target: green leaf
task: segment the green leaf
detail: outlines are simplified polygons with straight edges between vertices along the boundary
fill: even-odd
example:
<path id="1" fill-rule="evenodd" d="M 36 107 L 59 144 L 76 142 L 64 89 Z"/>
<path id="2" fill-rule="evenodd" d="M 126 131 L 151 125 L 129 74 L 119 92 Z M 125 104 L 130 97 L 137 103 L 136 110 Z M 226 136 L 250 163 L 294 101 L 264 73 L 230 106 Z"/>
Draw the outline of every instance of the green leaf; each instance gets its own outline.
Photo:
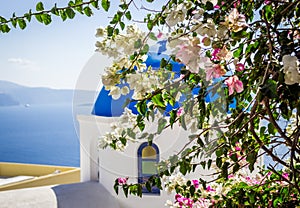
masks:
<path id="1" fill-rule="evenodd" d="M 147 110 L 147 105 L 145 100 L 143 101 L 141 101 L 137 103 L 137 108 L 138 112 L 142 115 L 145 115 Z"/>
<path id="2" fill-rule="evenodd" d="M 129 191 L 128 185 L 123 185 L 123 191 L 127 199 L 128 195 L 128 191 Z"/>
<path id="3" fill-rule="evenodd" d="M 265 85 L 260 89 L 263 95 L 268 96 L 266 97 L 273 99 L 271 98 L 276 98 L 278 97 L 277 90 L 277 82 L 274 80 L 268 79 Z"/>
<path id="4" fill-rule="evenodd" d="M 38 2 L 40 3 L 37 3 L 36 7 L 36 11 L 43 11 L 44 9 L 43 3 L 42 2 Z"/>
<path id="5" fill-rule="evenodd" d="M 125 13 L 125 17 L 129 20 L 131 20 L 132 17 L 130 11 L 128 11 Z"/>
<path id="6" fill-rule="evenodd" d="M 110 0 L 102 0 L 101 4 L 103 9 L 106 11 L 108 11 L 110 7 Z"/>
<path id="7" fill-rule="evenodd" d="M 73 1 L 69 1 L 68 6 L 71 7 L 75 6 L 75 3 Z"/>
<path id="8" fill-rule="evenodd" d="M 195 192 L 196 188 L 195 190 L 195 186 L 190 186 L 190 189 L 189 190 L 191 195 L 193 196 Z"/>
<path id="9" fill-rule="evenodd" d="M 8 24 L 2 24 L 1 26 L 0 24 L 0 28 L 3 33 L 8 33 L 10 30 L 10 26 L 9 28 Z"/>
<path id="10" fill-rule="evenodd" d="M 125 23 L 123 22 L 119 22 L 121 28 L 123 31 L 125 27 Z"/>
<path id="11" fill-rule="evenodd" d="M 213 10 L 214 8 L 214 4 L 213 6 L 212 2 L 208 1 L 206 3 L 206 9 L 209 10 Z"/>
<path id="12" fill-rule="evenodd" d="M 65 10 L 61 10 L 60 13 L 60 15 L 63 21 L 65 21 L 67 19 L 67 15 Z"/>
<path id="13" fill-rule="evenodd" d="M 72 10 L 74 9 L 68 8 L 66 10 L 67 17 L 70 19 L 73 19 L 75 16 L 75 12 Z"/>
<path id="14" fill-rule="evenodd" d="M 167 120 L 164 118 L 160 118 L 158 121 L 158 126 L 157 133 L 160 134 L 163 130 L 165 127 L 167 123 Z"/>
<path id="15" fill-rule="evenodd" d="M 175 123 L 177 115 L 177 111 L 176 110 L 172 110 L 170 113 L 169 123 L 170 123 L 172 129 L 174 123 Z"/>
<path id="16" fill-rule="evenodd" d="M 124 10 L 128 9 L 128 5 L 125 3 L 118 6 Z"/>
<path id="17" fill-rule="evenodd" d="M 15 29 L 17 25 L 17 19 L 13 18 L 11 18 L 11 24 L 12 24 Z"/>
<path id="18" fill-rule="evenodd" d="M 152 31 L 149 35 L 149 38 L 156 41 L 157 40 L 158 40 L 156 36 Z"/>
<path id="19" fill-rule="evenodd" d="M 83 0 L 75 0 L 75 4 L 78 5 L 83 3 Z"/>
<path id="20" fill-rule="evenodd" d="M 24 19 L 18 19 L 18 21 L 17 21 L 19 26 L 22 30 L 26 28 L 26 23 Z"/>
<path id="21" fill-rule="evenodd" d="M 152 191 L 152 189 L 151 185 L 149 181 L 147 181 L 145 185 L 146 185 L 146 189 L 150 192 Z"/>
<path id="22" fill-rule="evenodd" d="M 200 147 L 204 147 L 204 143 L 202 139 L 200 137 L 199 139 L 198 137 L 197 142 L 200 146 Z"/>
<path id="23" fill-rule="evenodd" d="M 7 21 L 4 17 L 0 16 L 0 22 L 2 23 L 6 23 Z"/>
<path id="24" fill-rule="evenodd" d="M 137 195 L 140 197 L 142 197 L 142 186 L 143 185 L 139 184 L 138 185 Z"/>
<path id="25" fill-rule="evenodd" d="M 268 132 L 273 135 L 275 135 L 277 131 L 272 123 L 269 123 L 268 126 Z"/>
<path id="26" fill-rule="evenodd" d="M 130 128 L 128 128 L 127 131 L 127 135 L 132 138 L 135 139 L 136 137 L 136 133 Z"/>
<path id="27" fill-rule="evenodd" d="M 212 159 L 209 159 L 207 163 L 207 169 L 210 169 L 212 163 Z"/>
<path id="28" fill-rule="evenodd" d="M 162 95 L 163 94 L 158 94 L 154 96 L 153 96 L 151 100 L 152 100 L 152 101 L 155 105 L 160 107 L 165 108 L 166 106 L 164 103 L 164 101 Z"/>
<path id="29" fill-rule="evenodd" d="M 183 161 L 180 165 L 180 169 L 179 169 L 182 174 L 185 175 L 186 175 L 187 171 L 187 168 L 185 163 Z"/>
<path id="30" fill-rule="evenodd" d="M 187 130 L 186 123 L 185 122 L 185 118 L 183 114 L 181 117 L 180 115 L 180 123 L 183 129 L 186 130 Z"/>
<path id="31" fill-rule="evenodd" d="M 109 25 L 108 27 L 107 25 L 107 33 L 110 38 L 112 36 L 114 32 L 114 28 Z"/>
<path id="32" fill-rule="evenodd" d="M 114 185 L 114 189 L 117 195 L 118 195 L 119 187 L 118 183 L 118 179 L 117 178 Z"/>
<path id="33" fill-rule="evenodd" d="M 57 8 L 57 7 L 56 3 L 54 7 L 51 7 L 53 8 L 49 11 L 51 11 L 51 13 L 57 16 L 59 16 L 59 12 Z"/>
<path id="34" fill-rule="evenodd" d="M 94 8 L 99 9 L 99 1 L 97 0 L 98 1 L 93 1 L 91 4 Z"/>
<path id="35" fill-rule="evenodd" d="M 221 168 L 222 166 L 222 158 L 221 157 L 217 157 L 216 159 L 216 163 L 217 167 Z"/>
<path id="36" fill-rule="evenodd" d="M 223 154 L 223 149 L 219 149 L 217 150 L 216 151 L 216 155 L 217 157 L 221 157 Z"/>
<path id="37" fill-rule="evenodd" d="M 93 13 L 90 7 L 88 6 L 86 6 L 83 10 L 86 16 L 90 17 L 94 14 Z"/>
<path id="38" fill-rule="evenodd" d="M 24 14 L 24 15 L 28 22 L 32 21 L 31 20 L 32 14 L 31 15 L 31 10 L 29 10 L 29 12 Z"/>
<path id="39" fill-rule="evenodd" d="M 149 20 L 148 21 L 147 26 L 149 30 L 152 30 L 153 28 L 153 22 Z"/>
<path id="40" fill-rule="evenodd" d="M 40 14 L 36 15 L 35 14 L 35 18 L 36 18 L 38 22 L 43 23 L 42 15 Z"/>
<path id="41" fill-rule="evenodd" d="M 239 48 L 235 51 L 234 51 L 233 55 L 235 58 L 239 58 L 243 51 L 244 44 L 240 44 Z"/>
<path id="42" fill-rule="evenodd" d="M 165 60 L 167 59 L 162 58 L 160 62 L 160 67 L 162 68 L 167 67 L 165 66 L 169 63 Z"/>
<path id="43" fill-rule="evenodd" d="M 47 14 L 42 14 L 41 17 L 43 21 L 44 24 L 47 25 L 48 25 L 52 22 L 51 15 Z"/>
<path id="44" fill-rule="evenodd" d="M 141 47 L 142 45 L 142 41 L 143 40 L 139 39 L 137 40 L 136 40 L 134 44 L 134 48 L 137 49 Z"/>
<path id="45" fill-rule="evenodd" d="M 234 163 L 236 164 L 233 166 L 233 173 L 237 172 L 240 168 L 240 165 L 238 163 Z"/>
<path id="46" fill-rule="evenodd" d="M 146 54 L 148 53 L 149 49 L 149 45 L 147 44 L 146 43 L 141 51 L 141 53 Z"/>
<path id="47" fill-rule="evenodd" d="M 268 21 L 271 20 L 275 12 L 272 5 L 266 5 L 264 8 L 265 14 Z"/>
<path id="48" fill-rule="evenodd" d="M 146 132 L 142 134 L 138 139 L 146 139 L 144 138 L 148 137 L 149 133 Z"/>

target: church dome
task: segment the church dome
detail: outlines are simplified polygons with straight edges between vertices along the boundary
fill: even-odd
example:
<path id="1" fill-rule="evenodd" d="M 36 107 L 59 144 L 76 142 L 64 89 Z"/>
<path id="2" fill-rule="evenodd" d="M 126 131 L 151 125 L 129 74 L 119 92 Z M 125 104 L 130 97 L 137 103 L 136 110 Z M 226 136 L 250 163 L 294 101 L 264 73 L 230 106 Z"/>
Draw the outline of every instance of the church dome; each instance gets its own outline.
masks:
<path id="1" fill-rule="evenodd" d="M 103 86 L 97 98 L 93 108 L 92 113 L 94 115 L 108 117 L 116 117 L 121 116 L 124 110 L 124 106 L 123 106 L 127 98 L 131 99 L 131 98 L 133 94 L 132 90 L 128 95 L 121 95 L 121 97 L 120 98 L 116 100 L 112 99 L 112 95 L 109 95 L 109 91 L 105 90 L 105 87 Z M 145 62 L 147 66 L 152 66 L 153 69 L 161 67 L 160 66 L 160 62 L 162 58 L 166 59 L 167 61 L 170 57 L 168 55 L 160 53 L 160 51 L 156 52 L 158 53 L 149 52 L 147 60 Z M 176 73 L 175 78 L 177 78 L 180 76 L 180 72 L 181 68 L 185 65 L 179 63 L 172 60 L 169 62 L 172 64 L 172 68 L 175 73 Z M 127 107 L 132 110 L 133 114 L 138 114 L 138 112 L 135 106 L 136 102 L 131 102 L 130 104 L 125 107 Z M 171 106 L 167 106 L 167 108 L 166 112 L 172 108 Z M 179 107 L 177 104 L 175 107 Z"/>

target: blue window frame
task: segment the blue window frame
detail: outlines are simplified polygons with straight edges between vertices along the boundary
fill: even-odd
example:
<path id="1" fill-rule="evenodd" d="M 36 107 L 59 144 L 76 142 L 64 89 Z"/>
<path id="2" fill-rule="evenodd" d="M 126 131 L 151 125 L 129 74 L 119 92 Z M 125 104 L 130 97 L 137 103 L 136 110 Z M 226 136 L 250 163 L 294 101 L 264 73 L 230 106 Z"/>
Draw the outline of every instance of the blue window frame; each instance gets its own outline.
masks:
<path id="1" fill-rule="evenodd" d="M 157 165 L 159 161 L 159 150 L 157 146 L 158 145 L 153 144 L 149 146 L 148 142 L 143 142 L 138 149 L 138 183 L 143 183 L 148 180 L 148 178 L 154 175 L 157 175 L 158 173 L 157 169 Z M 142 192 L 144 193 L 160 195 L 160 190 L 156 187 L 152 187 L 152 191 L 150 192 L 145 188 L 147 187 L 143 187 Z"/>

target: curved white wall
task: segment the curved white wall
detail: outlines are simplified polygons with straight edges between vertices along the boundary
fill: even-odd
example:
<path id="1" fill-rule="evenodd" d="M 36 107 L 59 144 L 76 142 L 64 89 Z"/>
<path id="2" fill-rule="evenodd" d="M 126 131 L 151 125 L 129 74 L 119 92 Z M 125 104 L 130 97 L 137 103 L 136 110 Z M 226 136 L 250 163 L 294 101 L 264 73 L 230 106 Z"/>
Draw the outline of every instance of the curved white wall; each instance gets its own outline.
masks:
<path id="1" fill-rule="evenodd" d="M 137 183 L 138 176 L 137 151 L 141 143 L 146 142 L 142 140 L 136 143 L 131 143 L 124 152 L 119 152 L 108 148 L 103 150 L 97 150 L 97 146 L 98 138 L 110 130 L 110 124 L 118 119 L 113 117 L 89 116 L 80 115 L 77 117 L 80 124 L 81 162 L 81 181 L 97 180 L 113 195 L 117 197 L 120 203 L 121 207 L 128 208 L 137 208 L 141 207 L 146 208 L 163 207 L 167 199 L 173 199 L 174 196 L 171 196 L 162 190 L 160 196 L 144 194 L 142 199 L 134 196 L 129 196 L 129 199 L 125 197 L 121 190 L 118 196 L 115 193 L 113 187 L 115 179 L 119 177 L 129 177 L 129 182 Z M 164 131 L 156 138 L 154 138 L 154 143 L 158 146 L 160 153 L 160 160 L 168 159 L 172 155 L 179 152 L 182 147 L 188 142 L 188 133 L 181 128 L 174 125 L 173 129 Z M 199 172 L 191 174 L 196 178 L 200 178 Z M 152 131 L 156 129 L 158 125 L 154 125 L 148 129 Z"/>

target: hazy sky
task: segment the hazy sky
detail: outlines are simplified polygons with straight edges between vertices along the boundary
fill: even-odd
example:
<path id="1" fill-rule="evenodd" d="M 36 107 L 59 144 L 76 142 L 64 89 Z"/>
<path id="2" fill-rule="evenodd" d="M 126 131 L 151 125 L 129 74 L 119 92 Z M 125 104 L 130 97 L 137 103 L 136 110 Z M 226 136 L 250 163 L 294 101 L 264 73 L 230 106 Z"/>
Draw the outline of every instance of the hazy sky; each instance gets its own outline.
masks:
<path id="1" fill-rule="evenodd" d="M 6 80 L 28 86 L 42 86 L 60 89 L 70 89 L 74 88 L 79 75 L 85 65 L 94 54 L 96 39 L 94 35 L 96 30 L 100 25 L 105 26 L 110 20 L 114 9 L 120 1 L 118 0 L 112 0 L 112 9 L 110 14 L 106 13 L 102 10 L 96 11 L 93 17 L 88 17 L 77 14 L 73 20 L 66 20 L 64 23 L 59 17 L 53 16 L 53 22 L 48 26 L 38 23 L 34 17 L 25 30 L 11 28 L 13 29 L 7 34 L 0 33 L 0 80 Z M 0 16 L 7 18 L 11 17 L 14 11 L 18 17 L 22 15 L 30 9 L 34 9 L 38 0 L 27 0 L 21 3 L 19 0 L 0 0 Z M 51 9 L 54 5 L 54 0 L 43 0 L 45 9 Z M 58 6 L 65 6 L 68 1 L 64 0 L 59 0 Z M 136 0 L 137 7 L 141 7 L 141 0 Z M 139 14 L 143 12 L 139 10 L 135 13 Z"/>

